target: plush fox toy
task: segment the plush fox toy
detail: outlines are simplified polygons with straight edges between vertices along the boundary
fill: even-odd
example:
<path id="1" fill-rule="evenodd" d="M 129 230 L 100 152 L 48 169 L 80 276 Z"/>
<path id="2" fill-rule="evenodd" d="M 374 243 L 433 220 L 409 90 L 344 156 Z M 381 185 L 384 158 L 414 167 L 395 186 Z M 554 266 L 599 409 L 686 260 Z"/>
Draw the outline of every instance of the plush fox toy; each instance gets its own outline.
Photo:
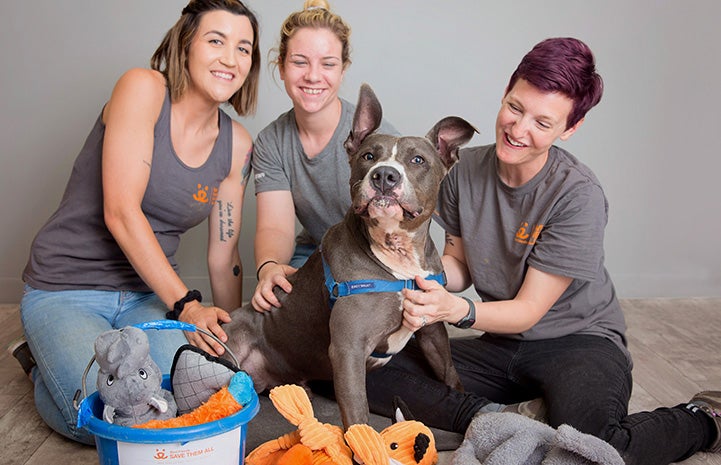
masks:
<path id="1" fill-rule="evenodd" d="M 340 427 L 333 425 L 320 423 L 314 416 L 311 404 L 306 392 L 302 387 L 295 385 L 285 385 L 274 388 L 270 393 L 270 398 L 278 412 L 299 429 L 260 445 L 246 457 L 245 462 L 249 465 L 351 465 L 353 455 L 361 463 L 368 465 L 389 465 L 393 463 L 404 465 L 434 465 L 438 457 L 433 436 L 430 430 L 420 422 L 400 420 L 379 433 L 367 425 L 353 425 L 344 435 Z"/>

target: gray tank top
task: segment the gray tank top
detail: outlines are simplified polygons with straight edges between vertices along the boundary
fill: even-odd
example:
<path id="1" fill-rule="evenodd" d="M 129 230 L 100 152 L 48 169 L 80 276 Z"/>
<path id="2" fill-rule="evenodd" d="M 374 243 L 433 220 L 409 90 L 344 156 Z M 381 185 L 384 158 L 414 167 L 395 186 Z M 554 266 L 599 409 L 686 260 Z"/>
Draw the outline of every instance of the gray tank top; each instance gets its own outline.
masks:
<path id="1" fill-rule="evenodd" d="M 32 243 L 29 260 L 23 273 L 23 280 L 32 287 L 45 290 L 83 289 L 149 291 L 148 286 L 143 282 L 129 262 L 104 223 L 101 166 L 103 142 L 105 129 L 101 112 L 75 163 L 59 207 L 39 232 Z M 177 272 L 177 264 L 174 257 L 179 244 L 180 235 L 209 216 L 220 184 L 229 174 L 232 161 L 232 121 L 226 113 L 219 110 L 219 134 L 209 157 L 202 166 L 195 168 L 185 165 L 178 157 L 173 148 L 170 135 L 170 97 L 167 91 L 161 112 L 154 129 L 154 145 L 150 177 L 141 206 L 168 260 Z"/>

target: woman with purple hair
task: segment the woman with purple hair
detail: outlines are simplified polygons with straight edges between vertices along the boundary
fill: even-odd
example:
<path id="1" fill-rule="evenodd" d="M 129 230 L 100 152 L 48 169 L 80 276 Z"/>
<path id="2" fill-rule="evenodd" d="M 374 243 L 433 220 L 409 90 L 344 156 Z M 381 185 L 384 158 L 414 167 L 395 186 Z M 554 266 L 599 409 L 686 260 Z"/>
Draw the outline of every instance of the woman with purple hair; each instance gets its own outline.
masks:
<path id="1" fill-rule="evenodd" d="M 681 460 L 701 450 L 716 452 L 721 451 L 721 391 L 706 391 L 677 406 L 628 415 L 632 384 L 632 360 L 626 345 L 624 317 L 604 262 L 603 240 L 609 209 L 602 187 L 593 172 L 569 152 L 553 144 L 569 139 L 583 124 L 586 113 L 600 101 L 604 89 L 590 48 L 574 38 L 551 38 L 538 43 L 522 60 L 510 79 L 496 119 L 496 144 L 461 150 L 459 163 L 451 170 L 441 189 L 437 218 L 447 233 L 442 260 L 448 281 L 447 287 L 417 277 L 421 290 L 404 290 L 404 325 L 411 330 L 439 321 L 485 332 L 480 336 L 451 339 L 452 354 L 466 393 L 457 392 L 436 381 L 411 344 L 385 367 L 367 375 L 371 409 L 386 415 L 391 395 L 401 395 L 418 418 L 428 425 L 463 433 L 476 415 L 497 411 L 511 411 L 546 420 L 552 428 L 565 424 L 609 442 L 628 464 L 663 464 Z M 455 295 L 472 285 L 479 296 L 475 300 Z"/>

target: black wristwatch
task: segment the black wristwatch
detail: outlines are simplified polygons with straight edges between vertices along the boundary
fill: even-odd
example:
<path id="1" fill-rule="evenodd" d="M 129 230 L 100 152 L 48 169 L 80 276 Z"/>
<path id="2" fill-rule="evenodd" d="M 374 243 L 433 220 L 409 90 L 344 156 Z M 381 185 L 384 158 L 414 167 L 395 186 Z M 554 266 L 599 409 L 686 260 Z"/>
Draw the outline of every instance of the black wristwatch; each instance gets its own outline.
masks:
<path id="1" fill-rule="evenodd" d="M 455 323 L 452 323 L 452 325 L 458 328 L 465 329 L 470 328 L 475 323 L 476 319 L 476 315 L 475 306 L 472 300 L 463 296 L 460 297 L 469 303 L 469 310 L 466 316 L 465 315 L 462 319 Z"/>
<path id="2" fill-rule="evenodd" d="M 202 297 L 201 293 L 197 290 L 190 290 L 186 295 L 175 303 L 172 310 L 166 313 L 166 318 L 172 320 L 178 320 L 179 316 L 183 310 L 186 303 L 190 302 L 195 300 L 202 303 Z"/>

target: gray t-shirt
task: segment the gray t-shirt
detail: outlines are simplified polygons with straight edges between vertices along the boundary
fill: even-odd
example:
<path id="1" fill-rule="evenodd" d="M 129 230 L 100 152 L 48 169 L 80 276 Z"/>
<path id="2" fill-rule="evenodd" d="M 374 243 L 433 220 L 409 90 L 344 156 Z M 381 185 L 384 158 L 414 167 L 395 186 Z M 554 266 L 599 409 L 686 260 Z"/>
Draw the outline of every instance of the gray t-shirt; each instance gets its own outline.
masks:
<path id="1" fill-rule="evenodd" d="M 294 109 L 281 115 L 258 134 L 255 142 L 252 163 L 256 193 L 271 191 L 291 191 L 297 218 L 304 229 L 295 240 L 299 244 L 319 244 L 326 231 L 332 226 L 342 220 L 351 205 L 349 181 L 350 177 L 350 168 L 347 153 L 343 145 L 351 130 L 355 109 L 354 105 L 342 99 L 342 114 L 338 125 L 331 139 L 325 148 L 313 158 L 307 156 L 303 149 L 295 120 Z M 396 130 L 384 120 L 377 132 L 389 134 L 397 134 Z"/>
<path id="2" fill-rule="evenodd" d="M 105 129 L 101 113 L 74 164 L 72 172 L 59 207 L 38 233 L 32 244 L 30 256 L 23 274 L 24 281 L 34 288 L 46 290 L 89 289 L 118 291 L 123 290 L 146 292 L 150 290 L 134 269 L 104 223 L 101 162 Z M 202 166 L 195 168 L 185 165 L 178 157 L 173 148 L 170 133 L 171 103 L 168 91 L 154 129 L 154 144 L 150 175 L 141 206 L 161 247 L 173 268 L 177 269 L 175 255 L 182 233 L 206 219 L 211 212 L 220 183 L 228 176 L 232 162 L 232 121 L 224 111 L 218 110 L 219 132 L 210 156 Z"/>
<path id="3" fill-rule="evenodd" d="M 528 331 L 506 337 L 529 340 L 550 339 L 572 334 L 587 334 L 605 337 L 612 340 L 627 354 L 625 336 L 626 325 L 613 285 L 604 265 L 604 229 L 607 222 L 608 204 L 599 182 L 591 170 L 565 150 L 552 146 L 546 164 L 538 174 L 523 186 L 511 189 L 498 177 L 495 145 L 463 149 L 460 153 L 460 160 L 444 181 L 439 198 L 439 222 L 449 234 L 461 237 L 474 288 L 485 302 L 514 299 L 530 266 L 547 273 L 573 278 L 572 283 L 544 317 Z"/>

